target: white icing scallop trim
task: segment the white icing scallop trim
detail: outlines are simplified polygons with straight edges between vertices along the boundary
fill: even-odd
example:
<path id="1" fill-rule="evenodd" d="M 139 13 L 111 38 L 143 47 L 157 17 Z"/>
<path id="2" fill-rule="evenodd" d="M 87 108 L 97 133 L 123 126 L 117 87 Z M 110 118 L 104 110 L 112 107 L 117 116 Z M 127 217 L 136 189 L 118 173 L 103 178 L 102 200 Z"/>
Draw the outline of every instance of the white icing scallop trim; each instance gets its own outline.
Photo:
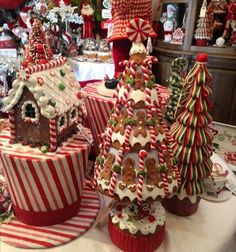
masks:
<path id="1" fill-rule="evenodd" d="M 132 88 L 129 93 L 128 96 L 128 100 L 130 99 L 134 100 L 135 105 L 136 104 L 141 101 L 147 102 L 146 101 L 146 96 L 145 92 L 144 92 L 139 89 L 135 90 Z M 152 104 L 155 101 L 159 102 L 158 101 L 158 97 L 157 92 L 154 87 L 152 90 L 151 88 L 151 96 Z M 124 98 L 124 92 L 126 92 L 126 89 L 124 85 L 122 86 L 121 87 L 118 96 L 118 97 L 120 100 L 123 96 Z"/>
<path id="2" fill-rule="evenodd" d="M 65 129 L 67 128 L 68 120 L 67 121 L 67 116 L 68 115 L 64 114 L 60 116 L 59 115 L 57 122 L 57 129 L 58 133 L 60 133 Z M 64 124 L 60 126 L 60 122 L 63 117 L 64 117 Z"/>
<path id="3" fill-rule="evenodd" d="M 130 211 L 130 207 L 124 207 L 121 212 L 119 211 L 115 208 L 112 209 L 110 213 L 111 219 L 112 219 L 112 223 L 117 224 L 118 224 L 120 229 L 123 230 L 127 230 L 132 234 L 136 234 L 139 230 L 143 235 L 154 234 L 156 230 L 157 225 L 162 226 L 165 224 L 165 219 L 166 219 L 165 215 L 165 211 L 164 209 L 158 201 L 154 201 L 151 206 L 150 213 L 155 219 L 155 221 L 151 222 L 148 220 L 148 216 L 138 220 L 129 221 L 129 216 L 131 216 L 134 214 Z M 122 218 L 118 217 L 118 213 L 122 213 Z"/>
<path id="4" fill-rule="evenodd" d="M 21 108 L 21 112 L 22 118 L 25 122 L 29 122 L 37 124 L 39 121 L 40 115 L 38 107 L 33 101 L 29 100 L 28 100 L 26 101 L 25 101 Z M 35 118 L 27 117 L 26 114 L 26 106 L 29 105 L 30 103 L 35 110 Z"/>

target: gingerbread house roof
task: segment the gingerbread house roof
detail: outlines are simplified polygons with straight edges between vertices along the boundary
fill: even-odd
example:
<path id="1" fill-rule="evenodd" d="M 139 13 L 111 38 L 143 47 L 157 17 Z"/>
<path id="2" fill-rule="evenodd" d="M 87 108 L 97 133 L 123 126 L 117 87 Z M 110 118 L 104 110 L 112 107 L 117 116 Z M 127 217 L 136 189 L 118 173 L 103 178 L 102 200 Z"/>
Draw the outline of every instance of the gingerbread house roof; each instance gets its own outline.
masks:
<path id="1" fill-rule="evenodd" d="M 8 111 L 14 107 L 18 102 L 23 93 L 24 87 L 27 87 L 33 95 L 36 100 L 39 107 L 42 115 L 49 119 L 51 119 L 64 113 L 71 109 L 73 106 L 77 106 L 80 104 L 80 100 L 77 96 L 80 87 L 76 79 L 70 66 L 66 63 L 67 59 L 63 57 L 58 60 L 52 60 L 47 63 L 33 66 L 26 68 L 22 68 L 18 71 L 17 75 L 17 79 L 13 83 L 12 88 L 9 92 L 9 96 L 4 99 L 5 110 Z"/>

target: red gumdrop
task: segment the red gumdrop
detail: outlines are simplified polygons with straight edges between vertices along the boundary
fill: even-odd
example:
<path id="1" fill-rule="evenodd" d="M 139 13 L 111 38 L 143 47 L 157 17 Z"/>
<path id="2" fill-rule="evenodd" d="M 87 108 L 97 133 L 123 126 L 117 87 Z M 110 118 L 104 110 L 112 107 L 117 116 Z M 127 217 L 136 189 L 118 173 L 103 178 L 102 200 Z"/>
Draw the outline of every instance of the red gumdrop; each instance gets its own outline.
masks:
<path id="1" fill-rule="evenodd" d="M 77 98 L 80 99 L 84 98 L 83 97 L 82 93 L 80 92 L 77 93 Z"/>
<path id="2" fill-rule="evenodd" d="M 208 54 L 205 53 L 201 53 L 197 55 L 196 60 L 198 62 L 203 62 L 203 63 L 208 61 Z"/>
<path id="3" fill-rule="evenodd" d="M 139 152 L 139 156 L 143 159 L 147 157 L 147 152 L 145 150 L 142 150 Z"/>
<path id="4" fill-rule="evenodd" d="M 48 63 L 48 60 L 44 59 L 39 59 L 38 63 L 40 64 L 44 64 Z"/>
<path id="5" fill-rule="evenodd" d="M 122 213 L 120 213 L 116 216 L 118 216 L 118 218 L 122 218 Z"/>
<path id="6" fill-rule="evenodd" d="M 36 52 L 39 53 L 43 53 L 44 51 L 43 45 L 42 44 L 38 44 L 36 47 Z"/>
<path id="7" fill-rule="evenodd" d="M 28 64 L 28 62 L 27 61 L 23 61 L 22 64 L 23 68 L 27 68 Z"/>

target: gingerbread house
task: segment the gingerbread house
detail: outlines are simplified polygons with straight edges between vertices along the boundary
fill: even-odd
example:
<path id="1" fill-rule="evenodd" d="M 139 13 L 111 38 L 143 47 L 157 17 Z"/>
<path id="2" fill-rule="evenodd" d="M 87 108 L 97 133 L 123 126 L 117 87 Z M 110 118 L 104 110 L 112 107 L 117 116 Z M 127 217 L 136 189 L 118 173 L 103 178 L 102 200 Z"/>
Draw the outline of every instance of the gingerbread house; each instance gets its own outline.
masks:
<path id="1" fill-rule="evenodd" d="M 184 36 L 185 35 L 183 30 L 181 28 L 177 28 L 174 32 L 173 34 L 173 38 L 172 43 L 174 44 L 178 44 L 182 45 L 183 44 Z"/>
<path id="2" fill-rule="evenodd" d="M 75 78 L 71 68 L 66 62 L 66 58 L 62 58 L 58 60 L 53 60 L 45 64 L 34 66 L 19 70 L 17 78 L 13 83 L 13 87 L 9 92 L 9 96 L 4 99 L 5 110 L 10 112 L 9 116 L 11 127 L 11 140 L 15 143 L 20 142 L 24 144 L 41 145 L 49 145 L 51 150 L 55 150 L 57 145 L 61 142 L 68 136 L 76 132 L 76 126 L 78 122 L 80 113 L 80 101 L 77 97 L 79 86 Z"/>
<path id="3" fill-rule="evenodd" d="M 69 136 L 77 131 L 77 126 L 80 116 L 80 100 L 78 94 L 80 88 L 78 84 L 71 68 L 66 62 L 66 58 L 62 57 L 56 60 L 53 59 L 51 49 L 47 42 L 43 31 L 41 22 L 35 19 L 29 38 L 29 42 L 26 48 L 22 66 L 18 71 L 16 80 L 14 81 L 8 97 L 4 99 L 5 110 L 9 112 L 9 117 L 11 133 L 11 143 L 21 142 L 23 144 L 29 144 L 33 146 L 47 146 L 53 152 L 59 144 Z"/>

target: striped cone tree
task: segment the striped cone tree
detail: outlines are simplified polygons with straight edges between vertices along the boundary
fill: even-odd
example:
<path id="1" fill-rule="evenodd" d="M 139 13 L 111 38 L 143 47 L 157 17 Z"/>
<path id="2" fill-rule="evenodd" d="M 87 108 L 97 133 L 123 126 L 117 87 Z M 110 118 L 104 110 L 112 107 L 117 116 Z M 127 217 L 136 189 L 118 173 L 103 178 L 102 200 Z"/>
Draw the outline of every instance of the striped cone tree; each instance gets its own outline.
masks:
<path id="1" fill-rule="evenodd" d="M 198 55 L 194 66 L 186 77 L 186 85 L 191 86 L 191 88 L 187 97 L 184 110 L 179 115 L 176 122 L 172 126 L 170 132 L 175 141 L 173 145 L 174 154 L 178 161 L 178 166 L 181 174 L 182 184 L 179 191 L 185 191 L 187 196 L 200 195 L 204 192 L 203 182 L 206 177 L 210 175 L 212 167 L 212 162 L 210 158 L 212 154 L 212 143 L 213 137 L 209 125 L 212 121 L 212 118 L 208 112 L 210 107 L 209 96 L 212 92 L 210 85 L 212 79 L 210 74 L 207 69 L 206 64 L 208 57 L 205 53 Z"/>

